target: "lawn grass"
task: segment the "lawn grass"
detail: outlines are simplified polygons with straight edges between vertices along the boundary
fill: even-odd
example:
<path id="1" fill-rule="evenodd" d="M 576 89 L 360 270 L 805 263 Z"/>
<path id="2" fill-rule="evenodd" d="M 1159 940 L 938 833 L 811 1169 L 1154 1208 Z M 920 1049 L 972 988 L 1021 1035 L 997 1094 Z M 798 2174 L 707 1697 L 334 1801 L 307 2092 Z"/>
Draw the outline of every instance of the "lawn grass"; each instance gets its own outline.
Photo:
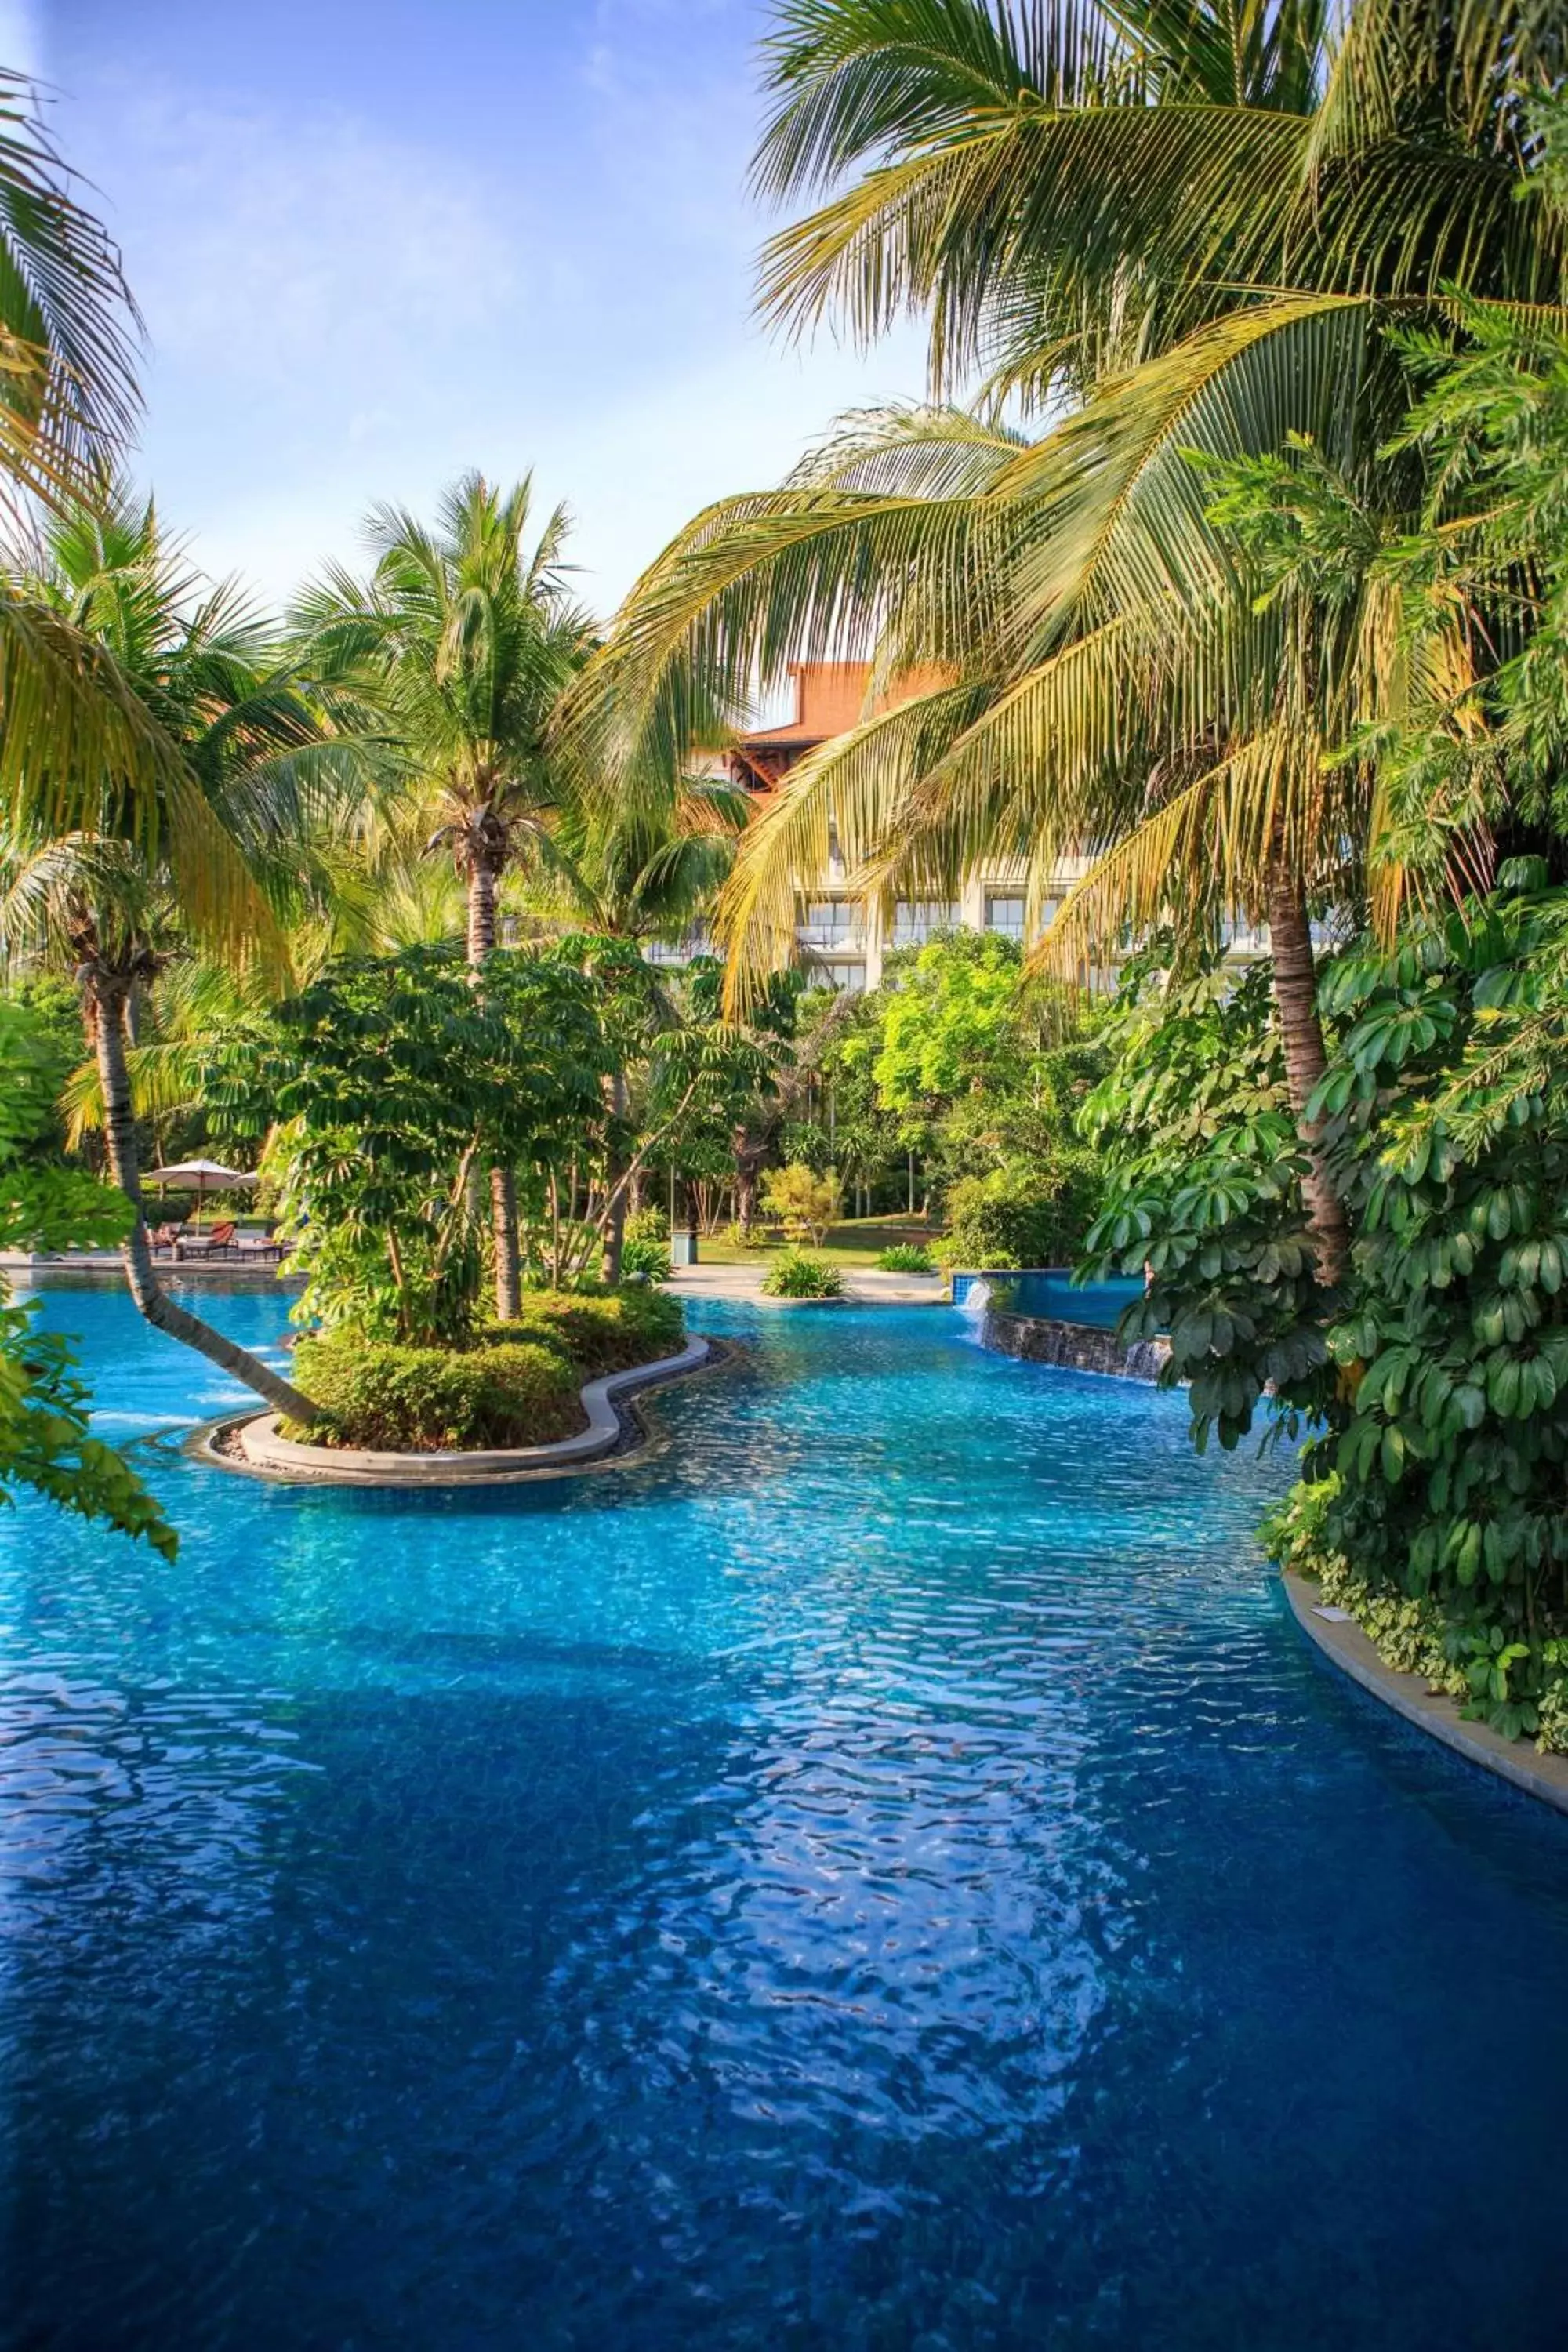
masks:
<path id="1" fill-rule="evenodd" d="M 881 1252 L 898 1243 L 911 1242 L 931 1245 L 938 1233 L 921 1218 L 899 1213 L 844 1222 L 831 1228 L 819 1253 L 841 1266 L 872 1266 Z M 714 1265 L 752 1264 L 764 1266 L 787 1244 L 780 1239 L 757 1249 L 742 1250 L 725 1233 L 701 1235 L 699 1245 L 699 1263 Z"/>

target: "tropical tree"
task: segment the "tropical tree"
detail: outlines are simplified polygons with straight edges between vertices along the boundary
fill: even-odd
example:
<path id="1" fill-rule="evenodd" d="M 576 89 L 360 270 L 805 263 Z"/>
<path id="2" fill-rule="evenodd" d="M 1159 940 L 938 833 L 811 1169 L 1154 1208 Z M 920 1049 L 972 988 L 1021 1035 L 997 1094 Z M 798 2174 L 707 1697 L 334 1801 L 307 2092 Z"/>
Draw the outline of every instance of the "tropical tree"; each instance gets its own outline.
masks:
<path id="1" fill-rule="evenodd" d="M 1215 318 L 1282 289 L 1430 297 L 1457 282 L 1480 292 L 1552 299 L 1563 254 L 1563 224 L 1542 235 L 1517 214 L 1513 191 L 1532 143 L 1521 100 L 1557 87 L 1568 34 L 1552 0 L 1451 7 L 1438 0 L 1360 0 L 1343 11 L 1320 0 L 1200 0 L 1174 8 L 1159 0 L 1054 0 L 1031 7 L 985 0 L 780 0 L 763 53 L 769 110 L 752 170 L 759 193 L 789 206 L 825 193 L 827 199 L 779 231 L 763 256 L 761 299 L 774 320 L 803 329 L 826 319 L 870 342 L 904 312 L 929 320 L 931 388 L 939 395 L 979 369 L 1032 398 L 1090 387 L 1169 348 Z"/>
<path id="2" fill-rule="evenodd" d="M 111 238 L 75 194 L 71 175 L 42 124 L 30 82 L 14 70 L 0 68 L 0 503 L 13 525 L 86 494 L 118 459 L 139 407 L 133 349 L 140 322 Z M 0 579 L 0 811 L 11 822 L 64 829 L 94 825 L 106 816 L 134 827 L 144 848 L 170 856 L 187 891 L 209 900 L 223 894 L 210 829 L 202 824 L 198 795 L 179 758 L 100 642 L 74 629 L 55 604 L 36 600 L 9 572 Z M 171 813 L 181 820 L 171 839 L 165 829 Z"/>
<path id="3" fill-rule="evenodd" d="M 919 151 L 901 184 L 947 193 L 905 205 L 879 164 L 835 217 L 845 232 L 831 268 L 797 273 L 801 303 L 842 302 L 867 332 L 888 316 L 857 284 L 932 304 L 937 357 L 1006 326 L 1004 383 L 1071 391 L 1079 404 L 1034 443 L 987 416 L 942 408 L 853 420 L 779 491 L 726 502 L 700 516 L 643 577 L 595 670 L 625 738 L 668 738 L 697 690 L 737 703 L 792 659 L 871 655 L 879 689 L 901 673 L 923 686 L 804 761 L 749 836 L 721 914 L 735 988 L 792 952 L 796 877 L 820 869 L 832 842 L 869 887 L 942 889 L 984 857 L 1020 858 L 1037 896 L 1062 852 L 1091 840 L 1112 845 L 1052 934 L 1057 956 L 1092 967 L 1094 948 L 1179 909 L 1200 936 L 1235 919 L 1268 921 L 1290 1096 L 1308 1154 L 1307 1197 L 1325 1277 L 1343 1272 L 1347 1228 L 1307 1106 L 1324 1059 L 1314 999 L 1313 910 L 1363 896 L 1378 820 L 1375 761 L 1353 755 L 1410 691 L 1397 574 L 1373 560 L 1421 507 L 1421 469 L 1381 456 L 1408 389 L 1383 325 L 1418 303 L 1442 317 L 1450 278 L 1498 303 L 1559 291 L 1564 215 L 1553 191 L 1551 110 L 1529 116 L 1512 92 L 1555 82 L 1563 26 L 1527 0 L 1484 16 L 1365 3 L 1333 40 L 1293 11 L 1182 16 L 1180 24 L 1047 10 L 1026 20 L 1038 50 L 1005 132 L 976 79 L 981 51 L 1019 38 L 1024 19 L 965 5 L 806 0 L 788 10 L 772 55 L 784 101 L 762 152 L 781 192 L 907 136 Z M 1323 565 L 1306 538 L 1281 562 L 1245 468 L 1285 453 L 1321 507 L 1331 483 L 1362 538 Z M 1191 46 L 1223 83 L 1225 39 L 1255 80 L 1201 98 Z M 1425 654 L 1462 676 L 1467 632 L 1458 614 Z M 1048 167 L 1043 156 L 1144 156 L 1137 170 Z M 1284 69 L 1282 42 L 1300 36 L 1308 68 Z M 1104 207 L 1096 237 L 1079 236 L 1089 203 Z M 1249 191 L 1238 214 L 1217 182 Z"/>
<path id="4" fill-rule="evenodd" d="M 177 755 L 178 791 L 153 804 L 151 834 L 141 809 L 126 809 L 118 826 L 102 803 L 95 828 L 58 831 L 34 807 L 0 841 L 0 935 L 13 961 L 49 961 L 72 971 L 81 991 L 86 1037 L 97 1069 L 109 1171 L 133 1212 L 121 1245 L 132 1297 L 149 1322 L 197 1350 L 292 1417 L 310 1419 L 310 1402 L 267 1365 L 168 1297 L 159 1282 L 142 1206 L 136 1118 L 127 1061 L 143 994 L 192 934 L 224 957 L 286 971 L 284 942 L 267 891 L 280 865 L 280 843 L 308 808 L 319 728 L 292 673 L 274 664 L 261 621 L 232 583 L 207 590 L 162 531 L 153 504 L 110 488 L 92 507 L 76 506 L 47 526 L 29 554 L 26 595 L 101 655 L 159 740 Z M 195 822 L 208 845 L 208 888 L 188 896 L 174 861 L 173 842 Z"/>
<path id="5" fill-rule="evenodd" d="M 137 319 L 112 241 L 75 195 L 68 173 L 43 128 L 26 79 L 0 68 L 0 502 L 16 523 L 37 499 L 56 508 L 113 463 L 138 407 L 132 358 Z M 163 820 L 176 805 L 189 818 L 195 797 L 178 757 L 102 648 L 9 577 L 0 577 L 0 827 L 81 826 L 111 816 L 132 826 L 144 847 L 171 849 L 188 885 L 211 896 L 211 837 L 195 821 L 170 843 Z M 174 1550 L 174 1535 L 131 1471 L 89 1433 L 88 1396 L 63 1342 L 38 1333 L 32 1308 L 8 1305 L 0 1282 L 0 1478 L 20 1477 L 65 1505 Z M 131 1209 L 64 1171 L 16 1171 L 15 1055 L 0 1077 L 0 1162 L 5 1165 L 0 1232 L 9 1246 L 54 1246 L 118 1237 Z"/>
<path id="6" fill-rule="evenodd" d="M 504 492 L 472 472 L 446 493 L 434 530 L 399 508 L 376 508 L 366 526 L 376 562 L 366 580 L 334 566 L 300 601 L 294 619 L 314 668 L 362 694 L 385 730 L 383 786 L 392 819 L 431 851 L 448 855 L 466 891 L 468 954 L 476 971 L 497 943 L 498 888 L 506 871 L 526 858 L 550 856 L 544 817 L 561 800 L 563 776 L 551 728 L 565 688 L 587 657 L 593 629 L 588 614 L 570 595 L 563 561 L 568 515 L 558 506 L 529 546 L 532 495 L 529 478 Z M 515 1173 L 500 1166 L 490 1171 L 498 1313 L 504 1321 L 517 1315 L 520 1292 Z"/>
<path id="7" fill-rule="evenodd" d="M 670 793 L 628 795 L 605 806 L 597 794 L 577 791 L 562 809 L 553 835 L 557 860 L 551 902 L 566 908 L 594 938 L 637 946 L 679 940 L 712 902 L 732 866 L 736 839 L 752 813 L 749 797 L 725 782 L 699 775 L 680 778 Z M 630 1027 L 620 1025 L 625 1050 L 616 1055 L 609 1079 L 612 1150 L 606 1178 L 609 1213 L 605 1231 L 603 1269 L 606 1283 L 619 1282 L 630 1194 L 624 1164 L 633 1103 L 630 1061 L 639 1043 L 647 1053 L 659 1034 L 679 1026 L 682 1013 L 652 974 L 625 999 L 623 1010 L 636 1011 Z"/>

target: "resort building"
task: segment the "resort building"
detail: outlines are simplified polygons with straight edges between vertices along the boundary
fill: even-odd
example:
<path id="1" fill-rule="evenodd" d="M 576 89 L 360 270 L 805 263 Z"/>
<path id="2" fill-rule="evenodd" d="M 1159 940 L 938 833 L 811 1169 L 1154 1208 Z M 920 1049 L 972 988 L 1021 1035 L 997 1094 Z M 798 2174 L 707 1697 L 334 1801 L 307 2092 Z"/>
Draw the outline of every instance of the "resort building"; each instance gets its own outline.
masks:
<path id="1" fill-rule="evenodd" d="M 998 933 L 1030 945 L 1048 926 L 1069 886 L 1086 870 L 1087 859 L 1064 859 L 1053 876 L 1031 927 L 1023 869 L 999 865 L 970 875 L 957 899 L 881 902 L 854 894 L 844 861 L 833 856 L 825 872 L 799 877 L 796 939 L 801 959 L 826 982 L 849 993 L 878 986 L 888 951 L 921 944 L 943 929 L 960 927 Z M 868 704 L 870 667 L 862 662 L 794 664 L 790 672 L 795 704 L 788 719 L 740 735 L 724 757 L 723 766 L 736 782 L 762 799 L 775 790 L 799 761 L 824 741 L 845 732 L 888 702 Z M 707 948 L 706 931 L 700 926 L 678 946 L 654 950 L 656 961 L 683 961 Z M 891 701 L 919 691 L 927 681 L 910 676 Z"/>

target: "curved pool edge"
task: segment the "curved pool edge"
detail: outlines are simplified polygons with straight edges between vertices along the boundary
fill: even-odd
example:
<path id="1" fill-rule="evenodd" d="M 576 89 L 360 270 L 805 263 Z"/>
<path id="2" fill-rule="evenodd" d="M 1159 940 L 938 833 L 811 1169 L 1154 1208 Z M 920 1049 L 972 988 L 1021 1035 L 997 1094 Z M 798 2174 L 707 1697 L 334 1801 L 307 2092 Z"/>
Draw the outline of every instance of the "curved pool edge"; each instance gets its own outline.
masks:
<path id="1" fill-rule="evenodd" d="M 1522 1742 L 1509 1740 L 1487 1725 L 1465 1718 L 1456 1699 L 1428 1691 L 1422 1676 L 1389 1667 L 1365 1633 L 1353 1620 L 1333 1621 L 1316 1615 L 1316 1586 L 1290 1570 L 1280 1571 L 1280 1581 L 1298 1625 L 1332 1664 L 1393 1711 L 1468 1761 L 1564 1814 L 1568 1814 L 1568 1757 L 1541 1753 Z"/>
<path id="2" fill-rule="evenodd" d="M 275 1483 L 336 1486 L 426 1488 L 505 1484 L 566 1475 L 639 1459 L 653 1442 L 634 1401 L 641 1393 L 689 1378 L 723 1360 L 724 1349 L 699 1335 L 676 1355 L 587 1382 L 579 1392 L 589 1424 L 570 1437 L 535 1447 L 452 1453 L 403 1454 L 365 1449 L 336 1449 L 299 1444 L 279 1435 L 277 1414 L 228 1414 L 195 1433 L 187 1446 L 195 1457 L 227 1472 Z M 240 1451 L 224 1452 L 218 1440 L 237 1431 Z"/>

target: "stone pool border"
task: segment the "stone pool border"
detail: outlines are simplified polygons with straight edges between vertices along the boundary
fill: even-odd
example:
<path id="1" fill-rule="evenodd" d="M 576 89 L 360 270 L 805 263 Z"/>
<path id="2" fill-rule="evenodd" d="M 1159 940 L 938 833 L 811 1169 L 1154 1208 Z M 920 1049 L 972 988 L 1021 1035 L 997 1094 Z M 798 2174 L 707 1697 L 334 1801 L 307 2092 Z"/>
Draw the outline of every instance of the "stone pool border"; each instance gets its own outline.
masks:
<path id="1" fill-rule="evenodd" d="M 409 1454 L 365 1449 L 340 1449 L 303 1444 L 279 1436 L 277 1414 L 229 1415 L 195 1433 L 188 1447 L 198 1458 L 235 1474 L 279 1483 L 334 1486 L 430 1488 L 511 1483 L 571 1475 L 605 1465 L 609 1456 L 620 1464 L 643 1453 L 651 1441 L 631 1401 L 635 1393 L 691 1376 L 723 1358 L 714 1343 L 698 1336 L 676 1355 L 589 1381 L 580 1391 L 589 1426 L 567 1438 L 534 1447 Z M 237 1434 L 239 1452 L 224 1451 L 218 1442 Z M 626 1446 L 627 1436 L 640 1436 L 641 1443 Z"/>
<path id="2" fill-rule="evenodd" d="M 1359 1623 L 1324 1619 L 1315 1613 L 1318 1587 L 1290 1570 L 1281 1570 L 1281 1583 L 1299 1626 L 1331 1662 L 1373 1696 L 1473 1764 L 1501 1778 L 1526 1793 L 1568 1815 L 1568 1757 L 1540 1753 L 1523 1741 L 1510 1741 L 1487 1725 L 1463 1717 L 1456 1699 L 1428 1691 L 1423 1676 L 1389 1667 Z"/>
<path id="3" fill-rule="evenodd" d="M 1018 1314 L 987 1307 L 981 1328 L 982 1345 L 989 1350 L 1017 1360 L 1079 1371 L 1154 1382 L 1170 1351 L 1163 1339 L 1123 1345 L 1117 1339 L 1114 1328 L 1068 1323 L 1056 1319 Z"/>

